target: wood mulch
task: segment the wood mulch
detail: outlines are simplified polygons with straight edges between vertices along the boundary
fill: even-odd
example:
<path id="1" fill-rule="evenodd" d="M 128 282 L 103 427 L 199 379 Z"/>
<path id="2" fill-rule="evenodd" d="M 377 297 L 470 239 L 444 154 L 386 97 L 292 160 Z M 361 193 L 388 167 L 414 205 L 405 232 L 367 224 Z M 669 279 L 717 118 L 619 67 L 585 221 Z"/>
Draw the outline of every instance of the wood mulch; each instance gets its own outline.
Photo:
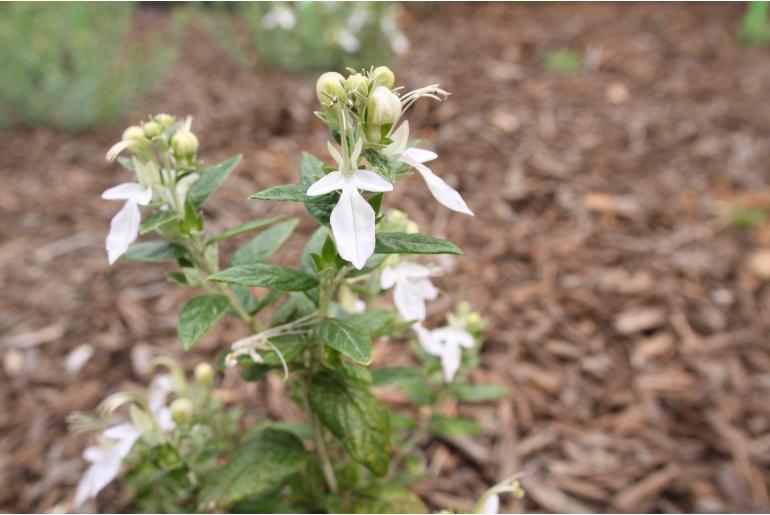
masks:
<path id="1" fill-rule="evenodd" d="M 729 222 L 734 205 L 770 212 L 770 49 L 740 46 L 735 36 L 743 4 L 580 4 L 459 4 L 410 7 L 403 22 L 413 48 L 401 62 L 398 79 L 409 87 L 437 81 L 454 94 L 442 105 L 424 102 L 410 116 L 414 129 L 440 153 L 433 170 L 458 187 L 478 216 L 470 221 L 433 203 L 418 177 L 388 199 L 419 222 L 424 232 L 448 237 L 463 247 L 465 256 L 441 263 L 455 270 L 439 284 L 456 298 L 460 293 L 490 318 L 479 379 L 507 385 L 511 396 L 494 404 L 446 408 L 478 417 L 488 432 L 481 438 L 429 442 L 424 448 L 431 477 L 417 487 L 430 506 L 467 510 L 488 485 L 520 471 L 526 499 L 504 499 L 504 511 L 587 512 L 726 512 L 770 510 L 770 225 L 742 229 Z M 110 218 L 120 205 L 99 199 L 101 191 L 128 178 L 102 157 L 121 129 L 74 135 L 38 129 L 0 133 L 0 453 L 0 511 L 66 511 L 85 463 L 79 458 L 87 439 L 67 434 L 64 417 L 73 410 L 91 410 L 110 392 L 143 386 L 142 351 L 149 344 L 173 351 L 188 365 L 212 357 L 243 332 L 237 324 L 222 323 L 189 355 L 182 354 L 175 336 L 176 314 L 189 293 L 164 281 L 164 268 L 124 263 L 108 268 L 102 245 Z M 160 89 L 132 120 L 156 111 L 193 115 L 204 158 L 212 162 L 241 151 L 245 161 L 206 209 L 211 229 L 229 228 L 250 217 L 280 212 L 302 216 L 299 233 L 288 241 L 286 260 L 295 259 L 311 226 L 301 207 L 248 202 L 244 194 L 294 179 L 301 149 L 323 154 L 326 135 L 314 116 L 313 79 L 237 68 L 202 34 L 195 34 Z M 228 375 L 221 387 L 255 414 L 294 415 L 282 398 L 280 380 L 249 386 Z M 543 70 L 542 55 L 564 46 L 584 55 L 583 71 L 565 76 Z M 111 485 L 89 509 L 125 510 L 120 489 Z M 376 348 L 380 364 L 394 360 L 402 346 L 393 343 Z M 448 294 L 433 306 L 432 319 L 438 321 L 451 300 Z M 79 372 L 75 356 L 94 351 Z"/>

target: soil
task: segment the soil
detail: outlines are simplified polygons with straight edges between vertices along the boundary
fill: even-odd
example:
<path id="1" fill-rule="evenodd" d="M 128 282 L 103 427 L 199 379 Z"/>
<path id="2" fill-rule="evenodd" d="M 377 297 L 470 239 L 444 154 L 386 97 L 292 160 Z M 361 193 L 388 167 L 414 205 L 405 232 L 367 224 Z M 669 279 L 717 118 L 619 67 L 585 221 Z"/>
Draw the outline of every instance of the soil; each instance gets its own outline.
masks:
<path id="1" fill-rule="evenodd" d="M 458 188 L 477 216 L 470 220 L 438 206 L 417 178 L 388 198 L 429 232 L 458 242 L 466 255 L 441 262 L 455 270 L 439 283 L 446 294 L 432 306 L 431 319 L 437 322 L 460 293 L 490 319 L 478 380 L 507 385 L 511 395 L 497 403 L 457 409 L 480 419 L 487 432 L 481 438 L 431 441 L 424 447 L 431 475 L 417 489 L 431 507 L 466 510 L 489 485 L 519 471 L 527 497 L 503 500 L 503 512 L 738 512 L 770 510 L 770 226 L 764 222 L 746 230 L 731 222 L 730 209 L 770 210 L 770 49 L 744 46 L 735 39 L 744 4 L 580 4 L 443 4 L 410 6 L 402 21 L 412 46 L 399 65 L 398 79 L 410 88 L 437 81 L 454 94 L 443 104 L 423 102 L 410 115 L 412 128 L 440 154 L 433 170 Z M 101 200 L 100 192 L 128 177 L 103 157 L 122 129 L 72 135 L 41 129 L 18 129 L 0 134 L 0 336 L 0 511 L 67 511 L 84 464 L 80 455 L 89 438 L 68 434 L 64 417 L 74 410 L 93 410 L 108 393 L 147 385 L 134 349 L 148 344 L 170 350 L 190 368 L 201 359 L 211 360 L 243 331 L 237 324 L 221 323 L 193 352 L 183 355 L 175 334 L 176 314 L 189 294 L 164 280 L 165 266 L 107 265 L 102 242 L 118 204 Z M 208 204 L 208 226 L 217 231 L 252 217 L 280 212 L 302 216 L 299 232 L 287 242 L 287 263 L 296 257 L 312 225 L 301 207 L 249 202 L 245 194 L 295 179 L 301 149 L 324 155 L 325 131 L 311 113 L 315 107 L 313 78 L 240 68 L 201 31 L 190 33 L 184 51 L 158 90 L 125 125 L 156 111 L 193 115 L 203 158 L 212 163 L 240 152 L 245 156 L 236 174 Z M 220 386 L 256 415 L 295 415 L 281 396 L 281 381 L 247 385 L 228 375 Z M 564 75 L 543 68 L 544 54 L 569 47 L 584 56 L 582 70 Z M 86 510 L 125 510 L 120 489 L 112 485 Z M 81 371 L 68 373 L 67 358 L 87 344 L 94 352 Z M 400 344 L 377 347 L 379 364 L 396 359 Z"/>

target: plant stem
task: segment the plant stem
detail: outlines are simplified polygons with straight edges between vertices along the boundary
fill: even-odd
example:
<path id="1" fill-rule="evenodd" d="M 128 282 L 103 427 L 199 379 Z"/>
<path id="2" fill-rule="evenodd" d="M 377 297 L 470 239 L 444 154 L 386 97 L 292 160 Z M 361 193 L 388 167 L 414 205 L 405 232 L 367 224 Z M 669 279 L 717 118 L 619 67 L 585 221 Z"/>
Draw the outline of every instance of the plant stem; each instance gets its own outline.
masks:
<path id="1" fill-rule="evenodd" d="M 314 443 L 314 447 L 319 459 L 321 470 L 328 488 L 333 493 L 338 493 L 338 484 L 336 478 L 325 444 L 323 436 L 323 429 L 320 425 L 317 416 L 311 409 L 307 393 L 308 387 L 305 377 L 300 380 L 300 386 L 304 410 L 308 419 L 308 423 L 312 438 Z"/>

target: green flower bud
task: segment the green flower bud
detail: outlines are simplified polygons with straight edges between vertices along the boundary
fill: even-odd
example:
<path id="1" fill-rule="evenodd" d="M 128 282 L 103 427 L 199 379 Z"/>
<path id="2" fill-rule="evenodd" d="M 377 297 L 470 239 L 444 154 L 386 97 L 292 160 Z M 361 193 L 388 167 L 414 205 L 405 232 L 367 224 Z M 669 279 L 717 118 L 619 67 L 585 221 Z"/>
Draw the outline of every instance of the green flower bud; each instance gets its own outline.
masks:
<path id="1" fill-rule="evenodd" d="M 162 132 L 162 128 L 159 123 L 154 121 L 150 121 L 143 124 L 142 128 L 144 136 L 151 139 L 161 134 Z"/>
<path id="2" fill-rule="evenodd" d="M 388 88 L 393 88 L 395 81 L 395 77 L 393 72 L 386 66 L 378 66 L 372 73 L 372 78 L 375 86 L 384 86 Z"/>
<path id="3" fill-rule="evenodd" d="M 171 142 L 175 157 L 179 159 L 192 159 L 197 152 L 199 145 L 197 137 L 191 132 L 186 130 L 183 130 L 176 133 L 173 137 Z"/>
<path id="4" fill-rule="evenodd" d="M 147 142 L 144 132 L 142 128 L 138 126 L 130 126 L 123 132 L 122 136 L 122 140 L 128 141 Z"/>
<path id="5" fill-rule="evenodd" d="M 194 371 L 194 375 L 196 382 L 204 386 L 208 387 L 212 385 L 213 383 L 215 373 L 213 368 L 210 364 L 203 362 L 205 363 L 200 363 L 196 366 Z"/>
<path id="6" fill-rule="evenodd" d="M 173 401 L 170 407 L 172 419 L 179 425 L 185 425 L 189 423 L 192 418 L 194 410 L 194 404 L 189 398 L 178 398 Z"/>
<path id="7" fill-rule="evenodd" d="M 161 126 L 163 130 L 167 129 L 172 126 L 175 122 L 175 118 L 173 116 L 163 113 L 162 113 L 155 116 L 154 119 Z"/>
<path id="8" fill-rule="evenodd" d="M 318 101 L 325 105 L 329 103 L 331 97 L 336 97 L 341 100 L 347 99 L 344 87 L 345 79 L 342 75 L 336 72 L 326 72 L 319 77 L 316 84 L 316 90 Z"/>
<path id="9" fill-rule="evenodd" d="M 377 86 L 369 97 L 367 107 L 367 121 L 374 126 L 380 126 L 388 124 L 393 124 L 397 121 L 401 114 L 401 102 L 398 96 L 385 86 Z"/>
<path id="10" fill-rule="evenodd" d="M 351 93 L 351 94 L 356 91 L 365 97 L 368 93 L 368 89 L 369 85 L 366 77 L 359 73 L 349 76 L 346 82 L 347 91 Z"/>

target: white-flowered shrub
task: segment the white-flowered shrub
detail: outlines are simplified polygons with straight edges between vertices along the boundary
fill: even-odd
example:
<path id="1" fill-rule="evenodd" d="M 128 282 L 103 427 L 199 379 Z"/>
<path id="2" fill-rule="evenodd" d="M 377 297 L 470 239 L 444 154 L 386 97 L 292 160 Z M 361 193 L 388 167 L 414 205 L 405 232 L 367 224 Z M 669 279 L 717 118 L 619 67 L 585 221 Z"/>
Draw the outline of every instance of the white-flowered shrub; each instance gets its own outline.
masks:
<path id="1" fill-rule="evenodd" d="M 473 214 L 459 193 L 425 165 L 438 154 L 412 145 L 406 116 L 417 99 L 442 100 L 448 95 L 437 84 L 403 93 L 391 69 L 379 67 L 343 75 L 332 71 L 321 75 L 316 86 L 320 118 L 331 129 L 325 160 L 303 152 L 297 183 L 277 185 L 249 196 L 252 201 L 301 202 L 318 225 L 295 266 L 280 266 L 266 262 L 291 235 L 298 221 L 277 215 L 251 220 L 215 235 L 206 230 L 202 207 L 239 163 L 240 155 L 204 168 L 197 159 L 203 145 L 192 131 L 192 121 L 161 114 L 128 128 L 106 156 L 122 165 L 133 178 L 106 191 L 103 198 L 125 201 L 110 225 L 105 247 L 110 264 L 119 259 L 151 263 L 173 261 L 180 267 L 166 276 L 171 282 L 199 293 L 181 308 L 177 331 L 183 350 L 190 350 L 223 316 L 242 321 L 245 336 L 223 350 L 218 369 L 238 368 L 244 381 L 258 381 L 272 373 L 286 382 L 288 397 L 305 413 L 302 421 L 262 420 L 251 428 L 237 427 L 239 411 L 226 411 L 213 390 L 214 370 L 200 365 L 190 385 L 177 365 L 164 358 L 172 374 L 154 379 L 148 398 L 119 393 L 105 400 L 104 415 L 123 416 L 123 421 L 75 417 L 78 427 L 100 429 L 99 444 L 86 450 L 85 457 L 91 464 L 77 489 L 77 504 L 93 497 L 125 467 L 128 484 L 133 487 L 135 509 L 155 511 L 316 512 L 425 512 L 426 506 L 407 486 L 427 474 L 421 447 L 430 438 L 450 439 L 480 432 L 479 423 L 445 408 L 458 402 L 485 402 L 506 394 L 499 385 L 472 383 L 470 372 L 478 365 L 484 321 L 467 302 L 460 301 L 442 324 L 431 312 L 431 302 L 445 295 L 438 281 L 443 271 L 432 257 L 438 254 L 462 254 L 454 243 L 424 234 L 404 212 L 386 208 L 389 192 L 421 179 L 437 202 L 465 216 Z M 382 367 L 373 362 L 375 343 L 412 350 L 415 366 Z M 398 388 L 410 402 L 389 410 L 371 389 Z M 256 233 L 228 257 L 219 252 L 219 242 L 245 233 Z M 489 512 L 505 488 L 498 484 L 482 500 L 480 506 Z M 274 24 L 288 24 L 288 15 L 277 13 Z M 139 235 L 156 235 L 136 243 Z"/>

